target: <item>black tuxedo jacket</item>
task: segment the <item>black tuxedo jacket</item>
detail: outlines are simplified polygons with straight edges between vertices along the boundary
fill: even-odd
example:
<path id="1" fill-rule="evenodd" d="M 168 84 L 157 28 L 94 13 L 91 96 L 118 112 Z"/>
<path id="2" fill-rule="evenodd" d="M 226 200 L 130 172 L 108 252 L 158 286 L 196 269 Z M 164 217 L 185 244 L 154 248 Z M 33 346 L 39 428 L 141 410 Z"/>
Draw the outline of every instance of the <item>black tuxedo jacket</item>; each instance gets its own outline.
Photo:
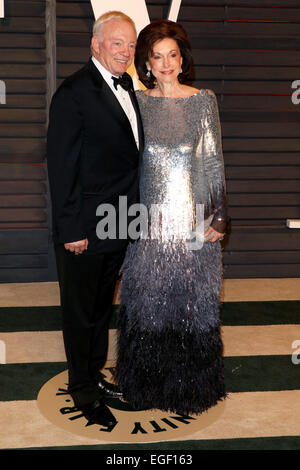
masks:
<path id="1" fill-rule="evenodd" d="M 92 61 L 91 59 L 87 65 L 63 82 L 54 95 L 51 104 L 47 143 L 47 163 L 52 205 L 53 231 L 54 243 L 61 244 L 88 238 L 89 242 L 88 253 L 117 251 L 127 244 L 127 240 L 100 240 L 96 234 L 96 226 L 100 219 L 96 214 L 97 207 L 104 202 L 114 205 L 118 216 L 119 196 L 127 196 L 128 206 L 138 201 L 138 173 L 140 156 L 143 150 L 143 134 L 140 114 L 133 89 L 129 92 L 137 114 L 139 137 L 139 151 L 136 144 L 129 120 L 115 96 Z"/>

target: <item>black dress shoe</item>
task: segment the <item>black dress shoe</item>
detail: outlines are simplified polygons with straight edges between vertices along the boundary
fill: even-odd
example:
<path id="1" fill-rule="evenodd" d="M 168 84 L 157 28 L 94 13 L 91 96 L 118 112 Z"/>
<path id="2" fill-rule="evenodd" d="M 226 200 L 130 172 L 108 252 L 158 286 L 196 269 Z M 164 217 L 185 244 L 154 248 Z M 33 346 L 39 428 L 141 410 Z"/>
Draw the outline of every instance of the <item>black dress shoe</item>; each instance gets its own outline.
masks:
<path id="1" fill-rule="evenodd" d="M 120 398 L 124 395 L 122 393 L 116 385 L 108 382 L 102 378 L 101 378 L 97 384 L 98 389 L 102 395 L 113 398 Z"/>
<path id="2" fill-rule="evenodd" d="M 93 424 L 97 424 L 102 425 L 107 427 L 114 426 L 117 422 L 114 416 L 106 405 L 100 400 L 95 400 L 95 401 L 79 408 L 87 420 L 89 425 Z"/>

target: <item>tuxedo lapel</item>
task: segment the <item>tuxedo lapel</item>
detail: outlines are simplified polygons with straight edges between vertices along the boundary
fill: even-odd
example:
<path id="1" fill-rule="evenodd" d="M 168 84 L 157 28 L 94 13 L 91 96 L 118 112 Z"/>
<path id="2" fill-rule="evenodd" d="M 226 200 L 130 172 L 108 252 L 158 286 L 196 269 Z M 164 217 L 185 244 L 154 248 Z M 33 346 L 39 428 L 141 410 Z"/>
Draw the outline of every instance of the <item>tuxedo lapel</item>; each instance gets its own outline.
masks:
<path id="1" fill-rule="evenodd" d="M 130 89 L 129 92 L 130 98 L 136 113 L 137 121 L 138 132 L 139 142 L 139 148 L 140 154 L 142 154 L 144 146 L 144 135 L 142 121 L 138 103 L 136 97 L 135 93 L 133 89 Z"/>
<path id="2" fill-rule="evenodd" d="M 94 64 L 91 59 L 88 64 L 93 80 L 96 86 L 101 94 L 101 106 L 105 105 L 110 113 L 114 115 L 115 118 L 124 129 L 131 135 L 135 143 L 135 140 L 131 125 L 129 120 L 118 100 Z M 141 119 L 138 106 L 135 95 L 134 91 L 130 91 L 129 94 L 135 110 L 137 117 L 139 140 L 139 146 L 143 145 L 143 136 Z"/>

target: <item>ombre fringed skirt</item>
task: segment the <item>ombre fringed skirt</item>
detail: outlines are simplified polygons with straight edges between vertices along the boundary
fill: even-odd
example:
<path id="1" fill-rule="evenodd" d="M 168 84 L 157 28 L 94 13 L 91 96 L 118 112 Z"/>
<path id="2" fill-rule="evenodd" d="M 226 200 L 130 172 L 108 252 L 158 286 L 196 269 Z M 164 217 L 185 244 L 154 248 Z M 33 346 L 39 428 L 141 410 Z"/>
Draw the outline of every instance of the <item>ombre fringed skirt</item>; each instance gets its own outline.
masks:
<path id="1" fill-rule="evenodd" d="M 199 414 L 211 407 L 226 396 L 223 373 L 222 342 L 220 334 L 219 305 L 219 297 L 222 275 L 222 265 L 220 243 L 205 242 L 200 250 L 188 250 L 183 242 L 175 242 L 161 243 L 156 240 L 139 240 L 129 246 L 122 270 L 121 295 L 121 307 L 118 342 L 118 353 L 115 373 L 115 377 L 123 393 L 123 397 L 136 409 L 157 409 L 185 414 Z"/>

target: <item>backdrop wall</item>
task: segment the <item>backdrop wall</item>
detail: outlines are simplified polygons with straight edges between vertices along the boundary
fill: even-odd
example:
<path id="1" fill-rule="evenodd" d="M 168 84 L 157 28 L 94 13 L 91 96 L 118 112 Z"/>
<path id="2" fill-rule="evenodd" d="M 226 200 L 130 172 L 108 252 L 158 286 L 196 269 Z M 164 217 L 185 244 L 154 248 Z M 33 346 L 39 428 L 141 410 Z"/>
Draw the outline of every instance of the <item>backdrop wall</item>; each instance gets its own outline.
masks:
<path id="1" fill-rule="evenodd" d="M 224 272 L 226 278 L 279 277 L 300 277 L 300 231 L 286 228 L 286 218 L 300 218 L 300 106 L 292 102 L 292 83 L 300 78 L 300 0 L 214 0 L 208 1 L 182 0 L 178 20 L 187 30 L 192 44 L 195 63 L 195 87 L 213 89 L 218 99 L 222 126 L 231 231 L 224 246 Z M 47 187 L 45 143 L 48 109 L 52 93 L 62 80 L 82 66 L 89 59 L 89 46 L 94 15 L 90 1 L 37 1 L 5 0 L 5 18 L 0 18 L 0 79 L 5 86 L 5 100 L 0 100 L 0 282 L 26 282 L 56 280 L 51 241 L 51 228 L 49 198 Z M 170 0 L 146 1 L 151 20 L 168 16 Z"/>

